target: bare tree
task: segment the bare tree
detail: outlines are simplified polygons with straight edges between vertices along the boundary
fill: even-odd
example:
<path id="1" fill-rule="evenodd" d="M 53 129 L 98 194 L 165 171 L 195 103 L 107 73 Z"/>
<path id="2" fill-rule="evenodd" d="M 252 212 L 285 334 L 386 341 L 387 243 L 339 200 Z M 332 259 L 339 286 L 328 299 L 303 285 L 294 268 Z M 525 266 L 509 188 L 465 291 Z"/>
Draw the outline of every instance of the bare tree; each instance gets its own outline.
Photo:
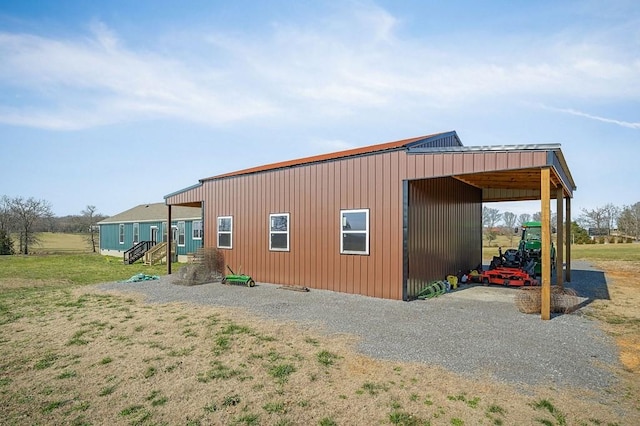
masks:
<path id="1" fill-rule="evenodd" d="M 486 237 L 490 246 L 492 241 L 496 238 L 495 226 L 498 224 L 501 219 L 502 215 L 499 211 L 500 210 L 487 207 L 483 207 L 482 215 L 483 225 L 485 232 Z"/>
<path id="2" fill-rule="evenodd" d="M 618 221 L 618 228 L 621 233 L 625 235 L 634 237 L 636 240 L 640 240 L 640 201 L 631 206 L 625 206 L 619 216 Z"/>
<path id="3" fill-rule="evenodd" d="M 34 225 L 40 220 L 50 218 L 53 216 L 50 204 L 44 200 L 37 200 L 31 197 L 27 199 L 20 197 L 16 197 L 9 200 L 10 209 L 16 220 L 17 227 L 19 231 L 20 247 L 20 253 L 25 254 L 29 254 L 29 245 L 37 244 L 38 240 L 34 230 Z"/>
<path id="4" fill-rule="evenodd" d="M 524 223 L 531 221 L 531 215 L 527 213 L 523 213 L 518 216 L 518 224 L 521 228 Z"/>
<path id="5" fill-rule="evenodd" d="M 599 207 L 591 210 L 582 209 L 581 221 L 588 227 L 597 229 L 599 231 L 607 228 L 609 224 L 609 216 L 607 212 L 604 207 Z"/>
<path id="6" fill-rule="evenodd" d="M 9 198 L 3 195 L 0 199 L 0 255 L 8 255 L 13 254 L 13 241 L 11 238 L 11 232 L 15 221 L 9 205 Z"/>
<path id="7" fill-rule="evenodd" d="M 97 222 L 100 217 L 96 212 L 97 208 L 93 205 L 87 205 L 86 209 L 81 211 L 80 221 L 82 226 L 83 233 L 88 233 L 86 240 L 91 247 L 93 253 L 96 253 L 96 247 L 98 242 L 97 237 L 98 231 L 98 227 Z"/>
<path id="8" fill-rule="evenodd" d="M 542 218 L 541 212 L 537 212 L 532 215 L 532 221 L 539 222 L 541 222 Z"/>
<path id="9" fill-rule="evenodd" d="M 517 218 L 515 214 L 507 211 L 503 213 L 502 218 L 508 233 L 510 242 L 510 245 L 513 246 L 514 230 Z"/>
<path id="10" fill-rule="evenodd" d="M 609 203 L 602 208 L 604 217 L 606 222 L 606 227 L 610 236 L 611 231 L 617 228 L 617 222 L 621 212 L 620 208 Z"/>

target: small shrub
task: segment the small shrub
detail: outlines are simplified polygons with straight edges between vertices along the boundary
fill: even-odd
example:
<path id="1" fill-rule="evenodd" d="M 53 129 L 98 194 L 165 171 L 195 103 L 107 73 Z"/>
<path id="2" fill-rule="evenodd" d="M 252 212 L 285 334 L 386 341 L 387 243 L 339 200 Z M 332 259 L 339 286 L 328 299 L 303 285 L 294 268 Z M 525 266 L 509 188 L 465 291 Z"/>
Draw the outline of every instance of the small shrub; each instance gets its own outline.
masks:
<path id="1" fill-rule="evenodd" d="M 99 363 L 103 365 L 105 365 L 111 363 L 113 361 L 111 357 L 104 357 Z"/>
<path id="2" fill-rule="evenodd" d="M 319 426 L 337 426 L 337 424 L 333 419 L 326 417 L 322 419 L 321 419 L 319 423 Z"/>

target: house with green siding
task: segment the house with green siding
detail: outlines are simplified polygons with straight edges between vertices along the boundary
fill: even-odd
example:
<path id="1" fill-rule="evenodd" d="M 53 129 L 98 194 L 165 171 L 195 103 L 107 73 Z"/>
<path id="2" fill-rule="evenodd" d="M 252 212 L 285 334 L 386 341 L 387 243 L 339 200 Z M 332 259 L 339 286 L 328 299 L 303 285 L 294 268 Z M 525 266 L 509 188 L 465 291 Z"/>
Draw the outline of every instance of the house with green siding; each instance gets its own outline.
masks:
<path id="1" fill-rule="evenodd" d="M 163 203 L 154 203 L 152 204 L 142 204 L 98 222 L 100 229 L 100 254 L 105 255 L 122 257 L 127 250 L 142 242 L 162 243 L 167 241 L 167 206 Z M 172 208 L 172 219 L 171 224 L 172 240 L 175 244 L 178 262 L 187 262 L 187 256 L 203 246 L 203 230 L 202 209 L 195 207 L 186 207 L 182 206 Z"/>

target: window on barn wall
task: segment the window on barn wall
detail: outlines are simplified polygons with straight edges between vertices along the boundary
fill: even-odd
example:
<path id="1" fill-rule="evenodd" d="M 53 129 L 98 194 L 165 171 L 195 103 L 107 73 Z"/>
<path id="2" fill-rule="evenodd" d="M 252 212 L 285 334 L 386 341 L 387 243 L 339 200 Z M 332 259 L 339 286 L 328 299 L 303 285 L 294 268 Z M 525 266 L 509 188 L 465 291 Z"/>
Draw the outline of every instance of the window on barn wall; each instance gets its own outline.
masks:
<path id="1" fill-rule="evenodd" d="M 119 224 L 119 244 L 124 244 L 125 234 L 125 225 L 123 224 Z"/>
<path id="2" fill-rule="evenodd" d="M 280 213 L 278 214 L 270 214 L 270 228 L 269 249 L 273 251 L 289 251 L 289 213 Z"/>
<path id="3" fill-rule="evenodd" d="M 218 227 L 217 232 L 217 247 L 220 248 L 232 249 L 232 243 L 233 221 L 231 216 L 224 216 L 218 217 L 217 224 Z"/>
<path id="4" fill-rule="evenodd" d="M 177 231 L 178 229 L 177 242 L 178 246 L 185 246 L 185 223 L 184 221 L 180 221 L 178 222 L 177 223 Z"/>
<path id="5" fill-rule="evenodd" d="M 204 223 L 200 220 L 196 221 L 193 221 L 192 226 L 192 238 L 195 240 L 201 240 L 203 236 L 203 229 L 202 224 Z"/>
<path id="6" fill-rule="evenodd" d="M 357 210 L 340 210 L 341 233 L 340 244 L 340 252 L 343 254 L 358 254 L 369 255 L 369 209 L 359 209 Z"/>
<path id="7" fill-rule="evenodd" d="M 133 243 L 134 245 L 138 243 L 139 241 L 139 223 L 133 223 Z"/>

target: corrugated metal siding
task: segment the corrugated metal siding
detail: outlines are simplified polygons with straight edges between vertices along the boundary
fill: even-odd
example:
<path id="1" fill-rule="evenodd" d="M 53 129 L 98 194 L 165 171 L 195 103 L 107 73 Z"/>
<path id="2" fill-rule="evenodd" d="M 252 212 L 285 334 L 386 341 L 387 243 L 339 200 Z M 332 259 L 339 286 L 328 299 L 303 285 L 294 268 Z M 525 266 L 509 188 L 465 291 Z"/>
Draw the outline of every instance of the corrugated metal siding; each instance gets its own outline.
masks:
<path id="1" fill-rule="evenodd" d="M 482 191 L 453 178 L 423 180 L 430 178 L 511 168 L 535 167 L 546 162 L 545 152 L 461 152 L 407 153 L 402 150 L 253 173 L 205 180 L 200 185 L 166 197 L 168 204 L 202 203 L 205 221 L 204 232 L 206 246 L 217 246 L 217 216 L 233 216 L 233 249 L 223 249 L 226 263 L 251 275 L 258 281 L 286 284 L 394 299 L 403 298 L 403 181 L 409 179 L 408 248 L 409 265 L 407 295 L 412 297 L 430 280 L 443 278 L 447 274 L 474 267 L 481 261 L 481 231 Z M 340 209 L 369 209 L 370 247 L 369 255 L 340 255 Z M 269 251 L 269 216 L 273 213 L 290 213 L 290 251 Z"/>
<path id="2" fill-rule="evenodd" d="M 407 297 L 414 298 L 425 285 L 434 280 L 442 280 L 447 275 L 474 268 L 481 262 L 482 234 L 481 230 L 482 218 L 482 192 L 451 177 L 409 181 L 408 244 L 409 272 L 407 286 Z"/>
<path id="3" fill-rule="evenodd" d="M 257 281 L 287 284 L 395 299 L 402 299 L 402 265 L 401 234 L 401 176 L 406 170 L 404 153 L 392 152 L 383 154 L 326 162 L 306 167 L 298 167 L 208 181 L 204 181 L 205 200 L 205 240 L 207 246 L 215 246 L 217 239 L 216 220 L 218 216 L 233 216 L 233 249 L 223 250 L 227 263 L 252 275 Z M 370 251 L 368 255 L 340 255 L 340 209 L 369 209 Z M 268 217 L 272 213 L 290 213 L 290 250 L 286 252 L 269 251 Z"/>
<path id="4" fill-rule="evenodd" d="M 169 205 L 177 205 L 181 204 L 185 205 L 192 204 L 196 204 L 202 202 L 204 199 L 204 192 L 203 185 L 197 185 L 195 186 L 176 193 L 170 195 L 165 198 L 165 203 Z"/>
<path id="5" fill-rule="evenodd" d="M 547 162 L 546 151 L 497 151 L 481 152 L 419 153 L 407 153 L 409 167 L 407 177 L 409 179 L 415 179 L 466 174 L 511 169 L 521 169 L 545 166 Z"/>

